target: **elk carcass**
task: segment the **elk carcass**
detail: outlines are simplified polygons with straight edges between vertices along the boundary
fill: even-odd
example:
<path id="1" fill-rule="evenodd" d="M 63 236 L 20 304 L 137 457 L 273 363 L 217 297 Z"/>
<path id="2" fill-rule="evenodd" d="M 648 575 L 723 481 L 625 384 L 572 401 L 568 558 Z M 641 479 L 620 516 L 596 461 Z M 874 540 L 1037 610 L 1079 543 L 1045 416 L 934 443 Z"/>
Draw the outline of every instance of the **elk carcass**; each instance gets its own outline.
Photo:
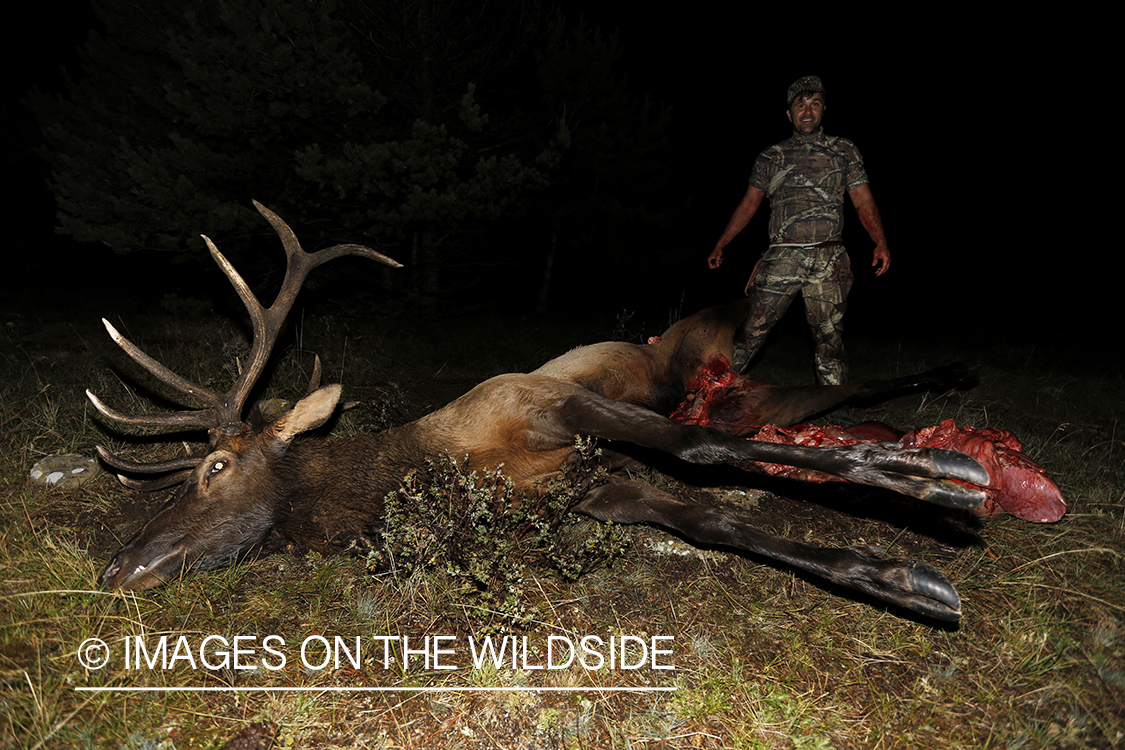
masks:
<path id="1" fill-rule="evenodd" d="M 978 367 L 957 361 L 919 374 L 833 386 L 778 386 L 754 382 L 732 370 L 730 363 L 735 338 L 749 312 L 749 298 L 695 312 L 643 346 L 624 342 L 606 342 L 580 348 L 556 358 L 536 371 L 575 382 L 610 398 L 645 406 L 682 424 L 715 427 L 727 433 L 762 441 L 809 446 L 857 444 L 863 442 L 900 442 L 906 447 L 936 447 L 956 450 L 974 457 L 989 473 L 985 501 L 973 511 L 985 517 L 1007 512 L 1032 522 L 1056 522 L 1066 513 L 1065 499 L 1046 471 L 1023 453 L 1021 443 L 1010 431 L 956 426 L 948 419 L 939 426 L 907 431 L 872 422 L 847 428 L 797 424 L 844 403 L 910 391 L 925 390 L 942 392 L 972 384 Z M 808 467 L 765 463 L 758 466 L 764 472 L 809 483 L 840 479 Z"/>
<path id="2" fill-rule="evenodd" d="M 661 345 L 639 347 L 596 345 L 575 350 L 531 373 L 501 375 L 486 381 L 446 406 L 414 422 L 373 435 L 329 440 L 301 435 L 329 420 L 341 397 L 339 384 L 317 388 L 271 424 L 253 427 L 242 419 L 250 393 L 266 364 L 283 323 L 309 270 L 344 254 L 397 263 L 363 246 L 342 245 L 307 254 L 282 219 L 255 203 L 283 241 L 289 265 L 276 301 L 266 309 L 209 239 L 206 244 L 246 306 L 254 325 L 250 358 L 231 390 L 221 395 L 183 379 L 141 351 L 106 322 L 110 335 L 136 362 L 184 396 L 208 404 L 207 409 L 134 417 L 112 410 L 88 392 L 98 412 L 117 423 L 148 428 L 199 428 L 210 432 L 208 453 L 149 465 L 124 460 L 99 447 L 101 459 L 124 474 L 158 475 L 148 480 L 124 479 L 131 486 L 144 489 L 180 485 L 165 507 L 134 535 L 106 567 L 101 579 L 108 587 L 135 590 L 154 588 L 188 571 L 231 564 L 271 535 L 322 553 L 345 552 L 378 540 L 384 499 L 410 470 L 423 467 L 428 456 L 468 457 L 468 470 L 503 468 L 517 490 L 530 491 L 568 466 L 579 435 L 643 446 L 703 465 L 752 460 L 812 469 L 858 484 L 879 487 L 950 508 L 974 508 L 984 500 L 988 475 L 974 459 L 955 451 L 871 443 L 816 448 L 750 441 L 713 428 L 678 424 L 652 410 L 676 405 L 687 381 L 716 346 L 728 346 L 729 326 L 718 309 L 668 330 Z M 617 475 L 587 493 L 573 510 L 603 521 L 658 524 L 703 544 L 722 545 L 762 555 L 932 618 L 955 622 L 962 604 L 956 590 L 940 572 L 916 560 L 883 558 L 858 548 L 826 548 L 759 531 L 736 513 L 687 501 Z"/>
<path id="3" fill-rule="evenodd" d="M 810 446 L 881 441 L 899 442 L 905 447 L 936 447 L 956 450 L 972 456 L 989 472 L 985 501 L 973 511 L 987 518 L 1007 512 L 1023 520 L 1042 523 L 1058 521 L 1066 512 L 1065 498 L 1046 470 L 1024 454 L 1021 442 L 1011 431 L 993 428 L 957 427 L 953 420 L 944 420 L 940 425 L 905 431 L 875 421 L 847 427 L 794 424 L 822 411 L 848 401 L 916 389 L 941 390 L 964 385 L 974 378 L 976 367 L 957 362 L 916 375 L 837 386 L 773 386 L 754 382 L 732 371 L 728 355 L 716 351 L 689 379 L 684 398 L 669 417 L 682 424 L 713 426 L 726 432 L 762 441 Z M 772 475 L 809 482 L 830 481 L 835 478 L 808 468 L 763 463 L 759 468 Z"/>

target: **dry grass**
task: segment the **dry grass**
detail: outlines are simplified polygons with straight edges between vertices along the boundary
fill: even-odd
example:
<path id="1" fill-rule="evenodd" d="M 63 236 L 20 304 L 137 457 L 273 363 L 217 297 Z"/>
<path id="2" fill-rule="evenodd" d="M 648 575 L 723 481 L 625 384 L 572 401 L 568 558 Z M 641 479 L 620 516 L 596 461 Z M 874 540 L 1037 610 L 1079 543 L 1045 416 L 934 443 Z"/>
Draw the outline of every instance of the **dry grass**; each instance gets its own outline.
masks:
<path id="1" fill-rule="evenodd" d="M 168 455 L 167 444 L 105 436 L 80 393 L 87 386 L 126 410 L 144 404 L 124 387 L 136 370 L 122 363 L 96 329 L 63 327 L 13 336 L 1 373 L 5 396 L 0 411 L 0 747 L 217 748 L 255 721 L 278 726 L 278 747 L 349 748 L 824 748 L 1100 748 L 1125 746 L 1125 564 L 1125 447 L 1119 425 L 1123 373 L 1094 363 L 1073 363 L 1015 347 L 966 352 L 961 345 L 896 346 L 851 342 L 856 378 L 919 370 L 968 353 L 984 363 L 981 386 L 965 395 L 898 401 L 863 413 L 905 427 L 944 420 L 1013 429 L 1062 485 L 1071 511 L 1059 525 L 1035 526 L 1008 518 L 982 525 L 917 507 L 871 508 L 871 503 L 761 496 L 745 510 L 778 532 L 838 544 L 863 542 L 924 559 L 950 576 L 965 598 L 965 618 L 956 629 L 916 622 L 775 567 L 726 553 L 655 554 L 648 544 L 668 537 L 654 529 L 630 529 L 634 547 L 623 561 L 568 584 L 542 573 L 532 580 L 541 622 L 528 632 L 529 667 L 541 662 L 549 635 L 674 635 L 673 670 L 544 669 L 466 666 L 463 600 L 440 572 L 372 578 L 358 559 L 272 556 L 221 572 L 190 576 L 157 592 L 125 596 L 98 591 L 95 582 L 106 557 L 159 498 L 142 498 L 104 477 L 86 490 L 44 492 L 25 483 L 30 464 L 46 453 L 88 452 L 99 442 L 139 455 Z M 310 361 L 296 343 L 321 350 L 331 379 L 345 383 L 347 398 L 363 402 L 342 419 L 337 431 L 376 429 L 420 414 L 497 371 L 528 369 L 579 341 L 542 326 L 520 325 L 484 342 L 471 331 L 498 329 L 485 320 L 403 331 L 396 322 L 347 319 L 306 326 L 279 365 L 269 396 L 298 396 Z M 124 638 L 169 636 L 197 647 L 206 635 L 266 637 L 284 637 L 288 662 L 282 670 L 218 668 L 126 669 L 120 659 Z M 233 326 L 218 330 L 157 319 L 130 334 L 189 376 L 222 385 L 241 349 Z M 376 636 L 407 636 L 413 644 L 442 635 L 458 636 L 458 670 L 428 669 L 420 658 L 385 669 Z M 294 646 L 310 636 L 364 638 L 364 662 L 317 670 L 301 667 Z M 756 377 L 776 383 L 810 370 L 803 346 L 782 341 L 768 353 Z M 298 687 L 306 692 L 152 692 L 136 694 L 78 692 L 86 686 L 209 687 Z M 116 661 L 95 672 L 79 666 L 79 644 L 94 636 L 112 645 Z M 528 688 L 509 692 L 330 692 L 339 687 Z M 608 692 L 620 686 L 677 688 L 674 692 Z M 709 490 L 676 484 L 680 491 L 704 496 Z M 592 688 L 567 693 L 531 688 Z"/>

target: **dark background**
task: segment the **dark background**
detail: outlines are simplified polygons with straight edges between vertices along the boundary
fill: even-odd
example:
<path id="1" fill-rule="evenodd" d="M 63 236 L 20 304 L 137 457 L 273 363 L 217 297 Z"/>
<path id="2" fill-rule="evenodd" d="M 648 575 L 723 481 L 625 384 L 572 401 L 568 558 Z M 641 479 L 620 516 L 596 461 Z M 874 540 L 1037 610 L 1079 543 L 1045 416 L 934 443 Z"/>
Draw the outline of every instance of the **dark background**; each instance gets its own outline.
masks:
<path id="1" fill-rule="evenodd" d="M 749 7 L 737 14 L 706 3 L 682 7 L 676 14 L 579 3 L 566 6 L 567 15 L 608 30 L 619 29 L 633 88 L 673 107 L 675 143 L 674 189 L 691 203 L 668 240 L 682 247 L 681 262 L 645 288 L 623 289 L 620 299 L 586 300 L 606 315 L 644 299 L 654 309 L 690 311 L 740 295 L 752 264 L 766 244 L 766 217 L 763 211 L 728 249 L 722 269 L 708 271 L 704 261 L 744 189 L 756 153 L 789 135 L 784 98 L 789 83 L 803 75 L 820 75 L 827 89 L 826 132 L 851 138 L 860 148 L 883 216 L 893 260 L 890 272 L 876 281 L 870 268 L 872 245 L 849 206 L 846 238 L 857 278 L 848 319 L 849 334 L 1030 342 L 1049 346 L 1106 344 L 1116 357 L 1115 246 L 1106 211 L 1116 180 L 1098 183 L 1119 162 L 1105 133 L 1114 125 L 1107 108 L 1089 104 L 1101 85 L 1081 46 L 1056 20 L 1018 27 L 963 15 L 953 19 L 917 11 L 912 22 L 839 5 L 828 11 Z M 10 262 L 1 311 L 80 300 L 91 281 L 124 278 L 128 265 L 105 247 L 78 245 L 53 233 L 53 203 L 44 183 L 45 169 L 30 150 L 38 135 L 20 101 L 31 84 L 50 89 L 60 86 L 60 66 L 76 67 L 75 49 L 94 19 L 89 7 L 78 2 L 69 13 L 46 7 L 17 35 L 29 41 L 9 82 L 9 137 L 4 148 L 10 190 L 5 205 Z M 637 266 L 646 264 L 647 247 L 633 247 Z"/>

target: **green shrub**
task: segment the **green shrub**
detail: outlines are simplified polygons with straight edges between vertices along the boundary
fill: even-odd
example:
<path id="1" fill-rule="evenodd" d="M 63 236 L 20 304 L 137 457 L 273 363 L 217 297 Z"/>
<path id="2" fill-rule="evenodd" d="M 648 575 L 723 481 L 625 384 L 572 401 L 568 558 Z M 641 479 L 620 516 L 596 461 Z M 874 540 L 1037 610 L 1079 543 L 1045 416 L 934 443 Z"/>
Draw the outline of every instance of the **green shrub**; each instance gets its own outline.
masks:
<path id="1" fill-rule="evenodd" d="M 400 489 L 386 496 L 381 547 L 368 556 L 368 568 L 408 575 L 419 570 L 443 573 L 455 581 L 456 598 L 470 600 L 461 609 L 472 621 L 473 626 L 505 630 L 525 627 L 541 615 L 529 601 L 525 572 L 531 567 L 554 572 L 565 580 L 574 580 L 618 556 L 628 544 L 619 526 L 591 522 L 569 512 L 590 490 L 607 481 L 607 472 L 597 464 L 598 452 L 590 438 L 579 438 L 573 460 L 560 475 L 528 494 L 518 494 L 501 470 L 468 473 L 462 464 L 448 458 L 429 460 L 427 472 L 411 472 Z"/>

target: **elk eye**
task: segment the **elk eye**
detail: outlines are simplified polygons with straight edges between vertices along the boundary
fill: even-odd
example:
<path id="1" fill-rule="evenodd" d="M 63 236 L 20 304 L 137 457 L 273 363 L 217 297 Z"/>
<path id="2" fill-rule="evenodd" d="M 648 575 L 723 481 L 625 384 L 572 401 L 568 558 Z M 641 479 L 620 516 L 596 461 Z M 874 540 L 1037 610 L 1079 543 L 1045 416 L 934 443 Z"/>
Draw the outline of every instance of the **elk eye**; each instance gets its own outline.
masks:
<path id="1" fill-rule="evenodd" d="M 216 474 L 224 469 L 227 464 L 223 461 L 216 461 L 212 466 L 209 473 L 212 475 Z"/>

